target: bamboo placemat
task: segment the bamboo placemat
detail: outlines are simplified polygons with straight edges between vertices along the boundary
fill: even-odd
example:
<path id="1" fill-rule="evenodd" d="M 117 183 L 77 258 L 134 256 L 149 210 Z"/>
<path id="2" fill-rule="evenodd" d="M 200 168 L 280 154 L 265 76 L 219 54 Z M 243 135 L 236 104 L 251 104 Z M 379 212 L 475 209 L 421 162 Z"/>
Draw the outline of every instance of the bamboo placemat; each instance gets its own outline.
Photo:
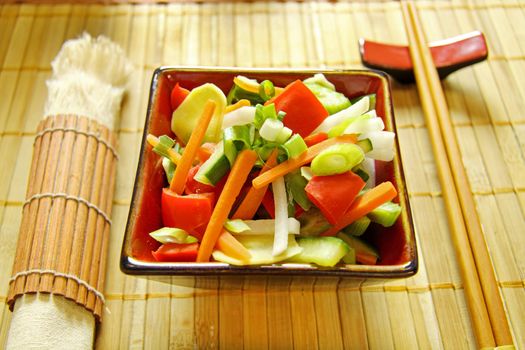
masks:
<path id="1" fill-rule="evenodd" d="M 407 44 L 399 3 L 305 3 L 222 3 L 151 5 L 1 5 L 0 13 L 0 152 L 3 156 L 0 179 L 0 301 L 5 301 L 18 232 L 36 127 L 41 117 L 46 94 L 45 80 L 50 76 L 50 63 L 64 40 L 77 36 L 84 30 L 94 35 L 103 34 L 122 45 L 136 66 L 118 130 L 120 148 L 106 287 L 107 308 L 97 336 L 97 348 L 276 348 L 432 348 L 475 348 L 475 344 L 458 268 L 453 250 L 431 148 L 415 87 L 393 84 L 394 105 L 400 144 L 418 237 L 420 269 L 415 278 L 389 281 L 351 281 L 259 278 L 136 278 L 120 273 L 118 262 L 136 166 L 152 71 L 159 65 L 204 65 L 272 67 L 332 67 L 361 68 L 356 40 L 362 36 L 379 41 Z M 443 84 L 466 167 L 517 346 L 525 349 L 525 168 L 525 26 L 525 5 L 517 1 L 487 1 L 417 2 L 417 6 L 429 41 L 478 29 L 486 34 L 490 49 L 489 61 L 453 74 Z M 5 304 L 0 312 L 0 344 L 4 344 L 11 315 Z"/>

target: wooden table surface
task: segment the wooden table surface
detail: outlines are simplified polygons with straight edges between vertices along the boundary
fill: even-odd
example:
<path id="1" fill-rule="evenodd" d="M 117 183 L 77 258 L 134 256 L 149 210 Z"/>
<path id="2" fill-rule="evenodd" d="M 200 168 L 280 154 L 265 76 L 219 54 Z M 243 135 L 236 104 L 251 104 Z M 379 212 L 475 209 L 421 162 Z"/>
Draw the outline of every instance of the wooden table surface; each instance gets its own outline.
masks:
<path id="1" fill-rule="evenodd" d="M 3 156 L 0 171 L 0 302 L 5 300 L 18 233 L 36 127 L 42 116 L 46 95 L 45 81 L 50 75 L 50 63 L 64 41 L 86 31 L 93 35 L 104 34 L 122 46 L 136 67 L 123 106 L 118 132 L 120 157 L 115 195 L 106 289 L 107 308 L 96 336 L 97 349 L 133 348 L 193 348 L 254 349 L 323 348 L 426 349 L 431 348 L 466 349 L 476 347 L 458 267 L 445 214 L 443 200 L 428 136 L 415 86 L 392 84 L 396 122 L 418 239 L 420 270 L 414 278 L 387 281 L 287 278 L 154 278 L 126 276 L 119 271 L 118 263 L 137 162 L 152 71 L 160 65 L 191 65 L 259 67 L 314 67 L 361 68 L 357 43 L 359 37 L 400 44 L 407 44 L 399 2 L 350 3 L 336 2 L 301 2 L 126 4 L 115 4 L 0 4 L 0 152 Z M 489 60 L 451 75 L 443 84 L 463 157 L 517 348 L 525 348 L 525 132 L 525 2 L 508 0 L 416 2 L 429 41 L 479 29 L 487 36 L 490 53 Z M 0 344 L 4 344 L 12 313 L 4 306 L 0 311 Z"/>

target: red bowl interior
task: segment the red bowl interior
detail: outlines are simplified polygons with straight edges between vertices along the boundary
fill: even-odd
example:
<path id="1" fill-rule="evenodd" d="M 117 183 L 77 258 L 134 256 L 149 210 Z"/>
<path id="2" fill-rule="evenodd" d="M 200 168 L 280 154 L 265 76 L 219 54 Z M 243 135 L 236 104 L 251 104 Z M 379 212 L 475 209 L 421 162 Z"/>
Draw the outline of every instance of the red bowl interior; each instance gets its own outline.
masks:
<path id="1" fill-rule="evenodd" d="M 269 79 L 277 86 L 284 86 L 297 79 L 305 79 L 316 72 L 263 72 L 218 70 L 206 71 L 183 69 L 159 69 L 155 74 L 152 84 L 151 99 L 146 122 L 130 215 L 128 222 L 127 235 L 131 235 L 129 255 L 136 259 L 144 261 L 155 261 L 150 252 L 160 245 L 148 235 L 162 226 L 160 202 L 162 188 L 167 185 L 159 157 L 145 146 L 145 136 L 149 133 L 156 135 L 171 134 L 170 123 L 171 115 L 170 92 L 176 81 L 183 87 L 190 89 L 209 82 L 214 83 L 227 94 L 233 83 L 233 77 L 240 74 L 259 80 Z M 380 265 L 404 265 L 415 259 L 415 246 L 408 202 L 404 188 L 400 160 L 397 155 L 394 162 L 376 162 L 377 182 L 391 181 L 398 190 L 399 196 L 394 200 L 398 202 L 402 196 L 406 214 L 392 227 L 387 229 L 377 226 L 364 237 L 373 243 L 379 250 L 381 256 Z M 389 88 L 384 75 L 366 71 L 323 72 L 336 87 L 337 91 L 344 93 L 347 97 L 352 98 L 372 93 L 376 93 L 376 112 L 384 121 L 387 129 L 395 131 Z"/>

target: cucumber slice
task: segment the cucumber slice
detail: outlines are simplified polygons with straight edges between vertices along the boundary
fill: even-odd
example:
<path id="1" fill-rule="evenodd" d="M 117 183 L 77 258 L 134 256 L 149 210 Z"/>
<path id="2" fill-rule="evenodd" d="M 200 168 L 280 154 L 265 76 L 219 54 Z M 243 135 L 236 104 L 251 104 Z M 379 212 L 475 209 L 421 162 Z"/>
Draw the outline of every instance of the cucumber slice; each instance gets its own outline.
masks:
<path id="1" fill-rule="evenodd" d="M 386 202 L 378 207 L 372 211 L 367 215 L 372 222 L 377 223 L 385 227 L 390 227 L 394 224 L 401 213 L 401 207 L 399 204 L 391 202 Z"/>
<path id="2" fill-rule="evenodd" d="M 350 100 L 343 94 L 333 90 L 323 85 L 315 83 L 306 83 L 305 85 L 310 89 L 319 100 L 324 107 L 328 112 L 331 115 L 336 113 L 347 108 L 351 105 Z"/>
<path id="3" fill-rule="evenodd" d="M 354 249 L 356 254 L 356 262 L 367 265 L 375 265 L 380 257 L 378 252 L 373 246 L 361 239 L 347 234 L 342 232 L 337 233 L 337 237 L 341 239 Z"/>
<path id="4" fill-rule="evenodd" d="M 365 153 L 369 152 L 373 150 L 373 146 L 371 141 L 369 138 L 365 138 L 365 139 L 360 140 L 356 143 Z"/>
<path id="5" fill-rule="evenodd" d="M 222 143 L 220 143 L 210 158 L 203 163 L 194 177 L 195 180 L 204 184 L 212 185 L 216 185 L 229 170 L 230 168 L 230 164 L 228 158 L 225 156 Z"/>
<path id="6" fill-rule="evenodd" d="M 288 261 L 303 263 L 314 263 L 320 266 L 329 267 L 335 266 L 350 250 L 349 246 L 342 240 L 336 237 L 304 237 L 298 239 L 298 243 L 301 248 L 303 248 L 302 252 L 289 259 Z"/>
<path id="7" fill-rule="evenodd" d="M 312 77 L 308 78 L 303 81 L 306 85 L 311 84 L 315 84 L 323 86 L 333 91 L 335 91 L 336 90 L 335 85 L 330 82 L 330 81 L 326 79 L 325 75 L 321 73 L 317 73 Z"/>
<path id="8" fill-rule="evenodd" d="M 367 182 L 370 178 L 369 174 L 365 171 L 361 162 L 361 164 L 353 168 L 352 167 L 352 172 L 353 172 L 360 177 L 365 182 Z"/>
<path id="9" fill-rule="evenodd" d="M 223 92 L 216 85 L 207 83 L 191 90 L 191 91 L 181 104 L 173 113 L 171 123 L 171 128 L 177 137 L 186 145 L 204 110 L 207 100 L 213 100 L 216 104 L 215 111 L 204 138 L 203 142 L 217 142 L 220 140 L 223 115 L 226 104 L 226 98 Z"/>
<path id="10" fill-rule="evenodd" d="M 319 209 L 315 207 L 311 207 L 308 211 L 303 212 L 298 218 L 300 222 L 300 234 L 303 236 L 316 236 L 329 229 L 331 225 L 329 223 Z"/>
<path id="11" fill-rule="evenodd" d="M 348 252 L 342 259 L 342 261 L 346 264 L 356 264 L 356 253 L 354 249 L 350 247 Z"/>
<path id="12" fill-rule="evenodd" d="M 364 216 L 343 229 L 343 233 L 344 232 L 349 235 L 356 236 L 361 236 L 366 231 L 369 226 L 371 222 L 371 219 L 366 216 Z"/>

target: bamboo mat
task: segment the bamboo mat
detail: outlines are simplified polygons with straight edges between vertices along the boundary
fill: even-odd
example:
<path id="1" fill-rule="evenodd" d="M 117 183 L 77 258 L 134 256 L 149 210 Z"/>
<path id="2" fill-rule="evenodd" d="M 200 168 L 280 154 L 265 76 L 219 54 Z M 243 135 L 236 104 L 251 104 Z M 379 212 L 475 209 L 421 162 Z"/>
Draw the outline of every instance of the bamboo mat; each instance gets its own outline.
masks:
<path id="1" fill-rule="evenodd" d="M 152 71 L 159 65 L 205 65 L 271 67 L 333 67 L 360 68 L 357 39 L 362 36 L 380 41 L 407 44 L 399 3 L 306 3 L 222 3 L 151 5 L 0 5 L 0 153 L 3 157 L 0 172 L 0 301 L 5 302 L 25 193 L 36 127 L 41 117 L 46 94 L 45 80 L 50 76 L 50 62 L 64 41 L 86 31 L 109 36 L 126 50 L 136 67 L 118 131 L 120 148 L 106 287 L 107 309 L 96 340 L 97 349 L 136 348 L 192 348 L 255 349 L 322 348 L 424 349 L 433 348 L 461 349 L 475 348 L 463 287 L 452 246 L 434 161 L 415 86 L 392 85 L 399 139 L 418 238 L 420 269 L 415 277 L 400 280 L 376 281 L 287 278 L 136 278 L 120 273 L 118 262 L 137 161 Z M 525 138 L 525 3 L 517 1 L 487 1 L 417 2 L 417 6 L 429 41 L 478 29 L 486 34 L 490 49 L 490 60 L 454 74 L 443 83 L 451 114 L 513 332 L 517 348 L 525 348 Z M 4 344 L 11 316 L 5 303 L 0 311 L 0 347 Z"/>

